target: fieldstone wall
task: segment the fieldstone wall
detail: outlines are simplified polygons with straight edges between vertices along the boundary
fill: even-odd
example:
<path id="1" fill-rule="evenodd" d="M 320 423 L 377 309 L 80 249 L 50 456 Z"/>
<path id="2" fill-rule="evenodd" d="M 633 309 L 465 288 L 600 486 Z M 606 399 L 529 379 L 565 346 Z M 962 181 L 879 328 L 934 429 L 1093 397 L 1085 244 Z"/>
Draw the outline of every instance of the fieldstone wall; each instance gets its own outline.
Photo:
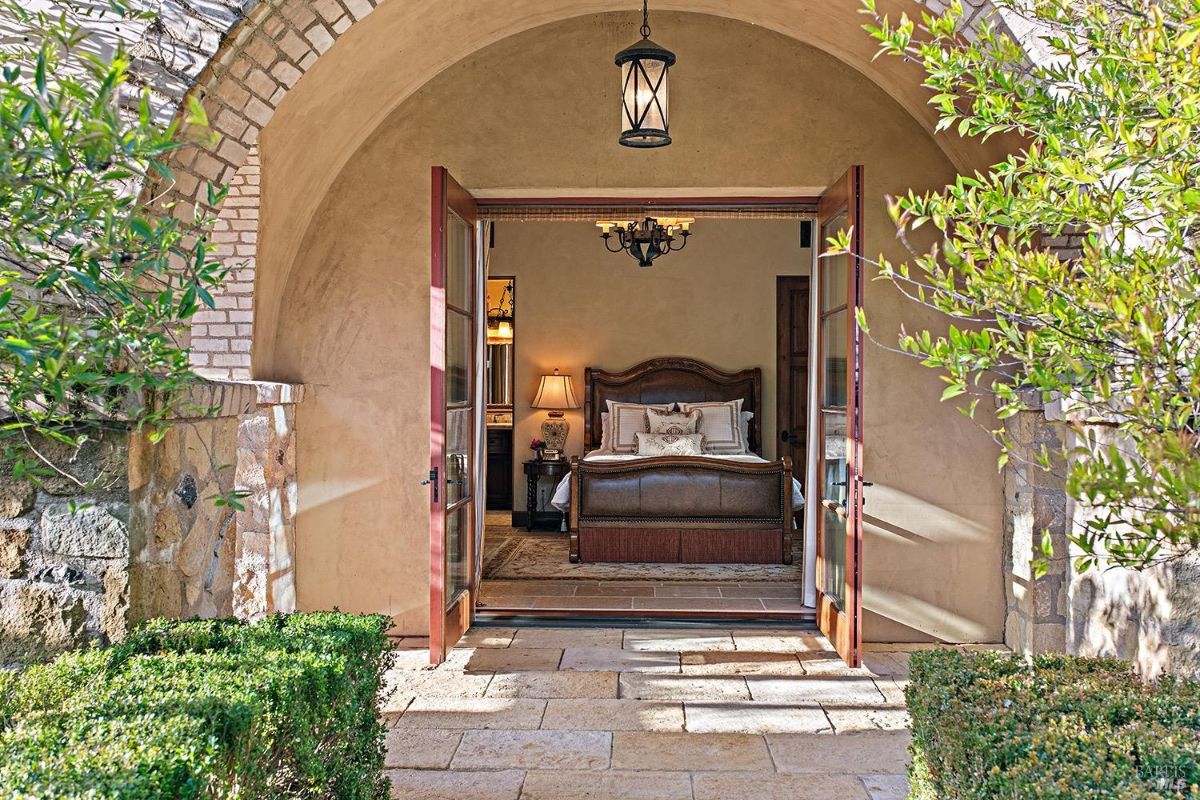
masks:
<path id="1" fill-rule="evenodd" d="M 132 511 L 129 557 L 131 562 L 129 613 L 131 622 L 157 616 L 180 617 L 231 616 L 236 536 L 234 508 L 214 502 L 236 488 L 237 430 L 240 417 L 255 410 L 255 391 L 251 385 L 228 383 L 203 383 L 180 406 L 179 417 L 158 443 L 141 436 L 131 442 L 129 488 Z"/>
<path id="2" fill-rule="evenodd" d="M 121 639 L 133 622 L 152 617 L 262 616 L 276 610 L 294 610 L 293 565 L 295 498 L 294 406 L 303 396 L 302 387 L 283 384 L 210 382 L 199 385 L 176 409 L 177 419 L 160 441 L 119 431 L 103 433 L 73 454 L 48 443 L 42 451 L 72 475 L 48 479 L 39 487 L 0 475 L 0 665 L 42 658 L 94 642 L 104 644 Z M 245 511 L 214 502 L 236 490 Z M 85 493 L 79 484 L 97 487 Z"/>
<path id="3" fill-rule="evenodd" d="M 1067 613 L 1064 577 L 1070 570 L 1059 564 L 1043 577 L 1034 577 L 1033 563 L 1040 556 L 1043 531 L 1049 531 L 1056 555 L 1065 562 L 1069 521 L 1061 469 L 1048 473 L 1036 465 L 1035 458 L 1044 446 L 1050 451 L 1062 450 L 1063 426 L 1048 423 L 1039 397 L 1029 395 L 1024 399 L 1034 410 L 1017 414 L 1006 421 L 1006 430 L 1015 445 L 1004 469 L 1005 512 L 1004 527 L 1004 551 L 1006 603 L 1005 642 L 1016 651 L 1029 653 L 1065 651 Z"/>
<path id="4" fill-rule="evenodd" d="M 1078 655 L 1115 657 L 1130 661 L 1147 680 L 1168 673 L 1200 678 L 1200 556 L 1187 553 L 1145 570 L 1110 568 L 1077 574 L 1072 561 L 1081 553 L 1068 542 L 1068 533 L 1087 513 L 1065 495 L 1062 467 L 1048 473 L 1023 461 L 1044 443 L 1050 449 L 1074 446 L 1074 432 L 1063 423 L 1057 402 L 1044 405 L 1033 403 L 1033 409 L 1011 417 L 1005 424 L 1018 446 L 1005 468 L 1006 517 L 1005 528 L 1006 644 L 1018 653 L 1065 652 Z M 1044 530 L 1049 530 L 1056 555 L 1048 575 L 1034 579 L 1031 568 Z"/>
<path id="5" fill-rule="evenodd" d="M 0 664 L 44 657 L 92 640 L 107 641 L 121 638 L 126 630 L 130 501 L 126 481 L 128 435 L 120 431 L 101 433 L 73 454 L 57 444 L 42 442 L 38 449 L 70 474 L 46 479 L 40 488 L 29 481 L 13 481 L 9 467 L 0 468 Z M 86 493 L 80 484 L 94 484 L 99 487 Z"/>
<path id="6" fill-rule="evenodd" d="M 234 613 L 242 619 L 258 619 L 270 613 L 295 610 L 295 518 L 297 502 L 295 407 L 304 397 L 304 386 L 273 383 L 257 383 L 257 409 L 240 419 L 238 428 L 237 469 L 238 487 L 248 494 L 236 518 L 237 541 Z"/>

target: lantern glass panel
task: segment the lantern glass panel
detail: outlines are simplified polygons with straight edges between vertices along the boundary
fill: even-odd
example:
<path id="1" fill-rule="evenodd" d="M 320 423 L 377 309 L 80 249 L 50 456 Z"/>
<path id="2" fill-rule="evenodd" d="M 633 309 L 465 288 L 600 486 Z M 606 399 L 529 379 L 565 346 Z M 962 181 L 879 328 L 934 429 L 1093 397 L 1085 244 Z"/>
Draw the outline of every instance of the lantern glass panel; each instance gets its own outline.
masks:
<path id="1" fill-rule="evenodd" d="M 636 58 L 622 64 L 623 97 L 622 110 L 622 132 L 627 133 L 646 130 L 662 132 L 668 130 L 668 87 L 667 64 L 659 59 Z M 660 137 L 647 137 L 656 139 Z"/>

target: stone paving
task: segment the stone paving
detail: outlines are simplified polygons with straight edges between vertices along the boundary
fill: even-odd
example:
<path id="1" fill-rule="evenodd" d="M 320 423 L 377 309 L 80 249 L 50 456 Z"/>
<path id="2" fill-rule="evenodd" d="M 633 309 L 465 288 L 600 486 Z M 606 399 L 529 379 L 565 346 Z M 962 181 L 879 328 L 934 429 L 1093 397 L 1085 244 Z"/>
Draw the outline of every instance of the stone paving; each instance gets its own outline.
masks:
<path id="1" fill-rule="evenodd" d="M 429 669 L 423 640 L 401 640 L 382 710 L 388 730 L 386 763 L 395 798 L 418 800 L 721 800 L 753 797 L 757 800 L 900 800 L 905 796 L 908 724 L 903 698 L 909 653 L 900 646 L 871 648 L 861 669 L 847 669 L 822 636 L 802 630 L 662 628 L 474 628 L 440 667 Z"/>

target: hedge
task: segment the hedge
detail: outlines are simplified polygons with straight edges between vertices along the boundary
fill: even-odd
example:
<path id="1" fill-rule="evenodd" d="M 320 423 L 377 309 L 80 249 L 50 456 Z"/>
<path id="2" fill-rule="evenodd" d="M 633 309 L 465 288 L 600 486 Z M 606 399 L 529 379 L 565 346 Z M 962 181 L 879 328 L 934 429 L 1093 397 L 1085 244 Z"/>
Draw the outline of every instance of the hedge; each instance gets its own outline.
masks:
<path id="1" fill-rule="evenodd" d="M 384 731 L 376 710 L 387 643 L 385 617 L 315 613 L 272 617 L 249 626 L 233 620 L 154 621 L 138 629 L 117 646 L 65 654 L 54 662 L 0 677 L 0 798 L 109 798 L 116 800 L 183 798 L 387 798 L 389 788 L 383 775 Z"/>
<path id="2" fill-rule="evenodd" d="M 1200 687 L 1199 683 L 1166 678 L 1151 686 L 1141 682 L 1124 662 L 1057 655 L 1036 656 L 1032 661 L 1001 654 L 939 650 L 913 654 L 906 697 L 912 721 L 910 800 L 1077 800 L 1081 798 L 1135 800 L 1200 797 Z"/>

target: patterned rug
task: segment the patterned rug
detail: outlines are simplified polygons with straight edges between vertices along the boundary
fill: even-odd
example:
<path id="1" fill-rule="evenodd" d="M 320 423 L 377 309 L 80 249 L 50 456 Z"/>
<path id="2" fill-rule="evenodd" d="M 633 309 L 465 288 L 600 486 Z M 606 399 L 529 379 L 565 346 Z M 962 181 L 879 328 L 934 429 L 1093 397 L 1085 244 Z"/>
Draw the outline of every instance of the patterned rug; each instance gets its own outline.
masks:
<path id="1" fill-rule="evenodd" d="M 800 582 L 803 574 L 802 536 L 793 536 L 793 564 L 724 564 L 596 563 L 571 564 L 569 560 L 569 538 L 567 534 L 533 533 L 505 526 L 489 524 L 485 529 L 483 572 L 484 579 L 551 580 L 562 579 L 585 580 L 750 582 Z"/>

